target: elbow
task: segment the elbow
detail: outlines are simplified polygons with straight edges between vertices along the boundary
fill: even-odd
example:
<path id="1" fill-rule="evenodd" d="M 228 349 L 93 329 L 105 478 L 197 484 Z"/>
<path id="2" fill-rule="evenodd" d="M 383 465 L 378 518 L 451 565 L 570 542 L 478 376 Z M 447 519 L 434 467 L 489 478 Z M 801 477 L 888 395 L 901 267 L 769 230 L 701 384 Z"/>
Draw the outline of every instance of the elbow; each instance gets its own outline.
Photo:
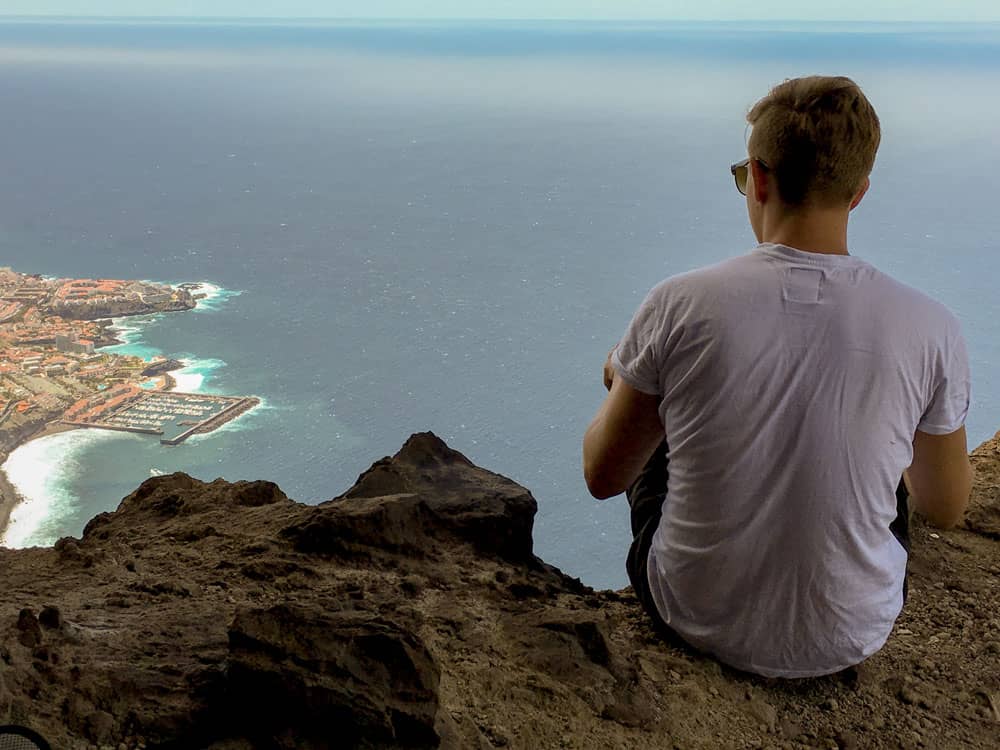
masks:
<path id="1" fill-rule="evenodd" d="M 913 509 L 922 516 L 929 525 L 939 530 L 945 530 L 953 528 L 960 521 L 964 514 L 959 514 L 953 510 L 944 510 L 939 507 L 922 507 L 918 506 Z"/>
<path id="2" fill-rule="evenodd" d="M 584 479 L 589 492 L 595 499 L 602 500 L 609 498 L 618 493 L 612 486 L 607 459 L 599 448 L 594 437 L 594 431 L 592 426 L 585 436 L 583 446 L 583 469 Z"/>
<path id="3" fill-rule="evenodd" d="M 919 503 L 917 509 L 931 525 L 943 530 L 954 528 L 962 522 L 968 507 L 973 483 L 973 472 L 970 465 L 963 480 L 951 487 L 947 495 L 937 498 L 931 503 Z"/>
<path id="4" fill-rule="evenodd" d="M 947 513 L 937 512 L 924 514 L 927 521 L 930 525 L 940 530 L 946 530 L 954 528 L 963 520 L 965 511 L 965 506 L 963 506 L 960 511 Z"/>
<path id="5" fill-rule="evenodd" d="M 583 474 L 589 492 L 595 499 L 602 500 L 624 493 L 632 481 L 628 476 L 628 457 L 624 456 L 620 446 L 607 441 L 601 432 L 592 426 L 585 435 L 583 447 Z"/>
<path id="6" fill-rule="evenodd" d="M 588 482 L 588 489 L 593 498 L 600 500 L 604 500 L 615 496 L 621 493 L 621 491 L 601 484 L 593 484 Z"/>
<path id="7" fill-rule="evenodd" d="M 615 496 L 621 494 L 621 491 L 605 486 L 588 483 L 588 489 L 593 498 L 600 500 L 605 500 Z"/>
<path id="8" fill-rule="evenodd" d="M 618 488 L 605 473 L 592 465 L 585 463 L 584 468 L 584 478 L 589 492 L 595 499 L 602 500 L 612 497 L 621 493 L 622 489 Z"/>

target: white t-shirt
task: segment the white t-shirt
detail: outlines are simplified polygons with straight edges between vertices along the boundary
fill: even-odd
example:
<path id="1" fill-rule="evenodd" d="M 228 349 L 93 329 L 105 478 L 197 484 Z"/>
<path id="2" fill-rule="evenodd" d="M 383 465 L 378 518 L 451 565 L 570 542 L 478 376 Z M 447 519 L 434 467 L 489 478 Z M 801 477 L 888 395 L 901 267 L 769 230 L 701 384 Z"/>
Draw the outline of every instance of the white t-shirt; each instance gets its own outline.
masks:
<path id="1" fill-rule="evenodd" d="M 912 457 L 913 433 L 947 434 L 964 425 L 970 396 L 968 356 L 957 319 L 942 305 L 855 257 L 808 253 L 780 245 L 762 244 L 746 255 L 667 279 L 649 292 L 612 358 L 619 377 L 638 390 L 661 397 L 659 409 L 669 450 L 669 478 L 663 514 L 650 551 L 648 573 L 654 600 L 665 622 L 690 643 L 741 669 L 769 676 L 802 677 L 833 673 L 862 661 L 883 646 L 901 609 L 906 553 L 888 528 L 896 516 L 895 488 Z"/>

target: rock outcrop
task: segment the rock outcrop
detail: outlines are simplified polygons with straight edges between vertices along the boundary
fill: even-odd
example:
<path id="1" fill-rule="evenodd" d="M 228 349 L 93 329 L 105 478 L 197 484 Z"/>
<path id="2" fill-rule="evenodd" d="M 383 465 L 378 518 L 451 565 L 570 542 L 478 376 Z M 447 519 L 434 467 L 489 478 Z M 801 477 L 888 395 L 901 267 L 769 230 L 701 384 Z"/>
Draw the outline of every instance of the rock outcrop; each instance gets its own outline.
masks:
<path id="1" fill-rule="evenodd" d="M 70 320 L 90 320 L 183 311 L 193 309 L 198 303 L 189 291 L 181 289 L 166 292 L 156 285 L 150 285 L 152 299 L 147 299 L 140 295 L 127 298 L 123 297 L 107 297 L 90 299 L 78 303 L 59 301 L 53 301 L 44 306 L 46 312 Z"/>
<path id="2" fill-rule="evenodd" d="M 141 375 L 145 377 L 152 377 L 164 374 L 176 370 L 181 369 L 185 367 L 185 363 L 179 360 L 173 359 L 163 359 L 152 363 L 141 372 Z"/>
<path id="3" fill-rule="evenodd" d="M 80 539 L 63 538 L 52 549 L 0 550 L 5 589 L 0 606 L 0 720 L 37 728 L 59 748 L 517 748 L 996 748 L 1000 739 L 1000 443 L 995 439 L 974 453 L 979 482 L 965 528 L 938 534 L 917 523 L 909 602 L 887 647 L 856 671 L 828 678 L 783 683 L 736 673 L 677 644 L 660 643 L 629 591 L 593 591 L 534 556 L 531 533 L 536 504 L 527 489 L 474 465 L 431 434 L 414 435 L 395 456 L 375 463 L 346 494 L 318 506 L 296 504 L 271 482 L 203 483 L 181 473 L 147 480 L 113 512 L 93 518 Z"/>

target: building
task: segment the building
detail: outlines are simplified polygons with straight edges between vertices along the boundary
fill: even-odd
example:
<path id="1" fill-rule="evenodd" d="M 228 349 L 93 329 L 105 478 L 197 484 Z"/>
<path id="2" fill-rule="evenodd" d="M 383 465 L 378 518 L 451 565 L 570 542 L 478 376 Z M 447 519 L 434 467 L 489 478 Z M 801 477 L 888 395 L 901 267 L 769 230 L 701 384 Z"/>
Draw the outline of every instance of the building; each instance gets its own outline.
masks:
<path id="1" fill-rule="evenodd" d="M 66 353 L 83 354 L 94 354 L 94 345 L 93 341 L 85 339 L 78 339 L 75 335 L 57 334 L 54 338 L 55 347 L 58 351 Z"/>

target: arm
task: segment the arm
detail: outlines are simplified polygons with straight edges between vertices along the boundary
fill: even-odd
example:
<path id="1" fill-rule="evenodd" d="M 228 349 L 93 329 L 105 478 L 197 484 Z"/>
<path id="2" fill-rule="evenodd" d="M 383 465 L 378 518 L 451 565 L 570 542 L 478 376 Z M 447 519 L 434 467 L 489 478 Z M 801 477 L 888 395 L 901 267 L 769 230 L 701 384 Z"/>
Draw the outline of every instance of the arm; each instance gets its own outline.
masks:
<path id="1" fill-rule="evenodd" d="M 916 431 L 913 443 L 913 462 L 903 475 L 911 496 L 911 507 L 936 526 L 946 528 L 953 526 L 961 520 L 968 504 L 974 474 L 969 462 L 965 426 L 949 434 L 937 435 Z"/>
<path id="2" fill-rule="evenodd" d="M 664 433 L 658 412 L 660 397 L 638 391 L 619 378 L 614 378 L 609 394 L 585 434 L 583 445 L 584 476 L 589 490 L 595 498 L 604 499 L 624 492 L 639 474 L 653 452 L 664 439 Z M 606 381 L 610 378 L 606 367 L 605 375 Z"/>

